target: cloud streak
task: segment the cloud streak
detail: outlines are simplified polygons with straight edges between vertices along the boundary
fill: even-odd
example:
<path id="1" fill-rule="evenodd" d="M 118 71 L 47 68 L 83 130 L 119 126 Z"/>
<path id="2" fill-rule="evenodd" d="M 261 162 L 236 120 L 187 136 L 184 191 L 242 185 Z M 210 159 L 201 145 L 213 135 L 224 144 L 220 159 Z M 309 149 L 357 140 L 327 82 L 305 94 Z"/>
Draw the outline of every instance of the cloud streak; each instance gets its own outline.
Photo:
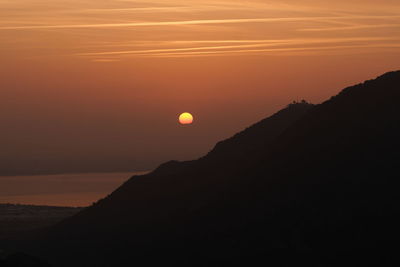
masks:
<path id="1" fill-rule="evenodd" d="M 322 16 L 296 17 L 256 18 L 243 18 L 221 19 L 208 19 L 192 20 L 170 21 L 156 21 L 119 23 L 110 23 L 88 24 L 74 24 L 52 25 L 34 25 L 12 26 L 4 26 L 0 27 L 0 30 L 29 30 L 52 29 L 71 29 L 94 28 L 110 28 L 133 27 L 165 26 L 175 26 L 194 25 L 217 24 L 229 24 L 252 23 L 281 22 L 290 22 L 313 21 L 322 21 L 328 19 L 348 20 L 369 19 L 386 19 L 390 18 L 395 19 L 399 19 L 400 15 L 386 16 L 363 16 L 352 15 L 348 16 L 336 16 L 326 17 Z"/>
<path id="2" fill-rule="evenodd" d="M 113 51 L 82 53 L 76 54 L 80 56 L 105 56 L 128 55 L 160 54 L 163 53 L 190 52 L 201 51 L 216 50 L 231 51 L 238 50 L 245 48 L 256 48 L 274 46 L 286 46 L 318 44 L 348 43 L 363 42 L 390 41 L 400 41 L 400 38 L 388 37 L 355 37 L 351 38 L 327 38 L 323 39 L 319 38 L 301 39 L 292 39 L 270 40 L 197 40 L 173 41 L 165 42 L 173 45 L 177 43 L 188 44 L 217 44 L 219 43 L 224 44 L 229 43 L 233 45 L 205 46 L 195 47 L 175 48 L 155 49 L 135 50 Z M 251 51 L 257 51 L 256 49 Z"/>
<path id="3" fill-rule="evenodd" d="M 381 44 L 371 45 L 367 44 L 361 45 L 346 45 L 336 46 L 314 47 L 307 47 L 285 48 L 257 49 L 245 49 L 225 51 L 212 51 L 196 52 L 174 53 L 169 53 L 141 55 L 143 57 L 184 57 L 207 56 L 227 56 L 237 54 L 260 54 L 273 53 L 277 54 L 281 52 L 309 52 L 314 53 L 329 50 L 335 51 L 336 50 L 352 49 L 369 48 L 400 48 L 400 43 L 398 44 Z"/>
<path id="4" fill-rule="evenodd" d="M 334 27 L 313 28 L 298 29 L 300 30 L 298 31 L 320 32 L 318 31 L 338 31 L 353 30 L 364 29 L 381 28 L 385 28 L 400 27 L 400 23 L 396 24 L 385 24 L 365 25 L 354 25 L 350 26 Z"/>

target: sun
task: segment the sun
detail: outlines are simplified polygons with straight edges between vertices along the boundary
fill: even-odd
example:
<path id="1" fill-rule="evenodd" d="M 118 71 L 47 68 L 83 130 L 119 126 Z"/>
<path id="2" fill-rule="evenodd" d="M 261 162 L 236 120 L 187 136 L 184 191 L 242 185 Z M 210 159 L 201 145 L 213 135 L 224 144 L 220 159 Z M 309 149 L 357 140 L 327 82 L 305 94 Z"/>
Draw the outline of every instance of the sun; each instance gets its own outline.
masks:
<path id="1" fill-rule="evenodd" d="M 179 119 L 179 123 L 185 125 L 194 123 L 193 122 L 193 118 L 192 114 L 188 113 L 189 112 L 185 112 L 181 114 L 180 113 Z"/>

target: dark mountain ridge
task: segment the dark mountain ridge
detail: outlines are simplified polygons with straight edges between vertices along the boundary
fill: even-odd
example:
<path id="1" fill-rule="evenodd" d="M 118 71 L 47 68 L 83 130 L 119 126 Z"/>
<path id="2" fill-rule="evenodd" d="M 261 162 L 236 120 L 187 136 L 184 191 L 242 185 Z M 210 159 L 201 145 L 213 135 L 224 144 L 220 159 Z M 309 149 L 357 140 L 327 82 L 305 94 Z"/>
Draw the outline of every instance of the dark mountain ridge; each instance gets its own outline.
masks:
<path id="1" fill-rule="evenodd" d="M 66 266 L 72 262 L 85 266 L 123 266 L 127 263 L 151 266 L 162 263 L 197 266 L 249 265 L 252 261 L 277 266 L 305 263 L 318 266 L 375 264 L 392 266 L 395 249 L 399 248 L 400 235 L 398 228 L 400 209 L 399 191 L 400 135 L 400 71 L 388 73 L 375 79 L 345 89 L 336 96 L 319 105 L 303 103 L 293 104 L 231 138 L 217 144 L 213 150 L 204 157 L 194 161 L 180 162 L 172 161 L 162 165 L 152 173 L 133 177 L 109 196 L 71 218 L 41 233 L 41 248 L 34 252 Z M 362 248 L 371 252 L 359 259 L 357 253 Z"/>

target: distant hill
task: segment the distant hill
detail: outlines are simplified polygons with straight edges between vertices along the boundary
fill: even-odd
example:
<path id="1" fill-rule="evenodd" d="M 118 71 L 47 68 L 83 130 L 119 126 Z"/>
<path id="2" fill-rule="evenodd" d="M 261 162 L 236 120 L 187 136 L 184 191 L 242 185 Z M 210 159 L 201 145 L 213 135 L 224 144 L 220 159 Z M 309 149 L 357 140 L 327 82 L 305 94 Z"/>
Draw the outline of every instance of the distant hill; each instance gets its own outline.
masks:
<path id="1" fill-rule="evenodd" d="M 400 71 L 385 74 L 375 79 L 344 89 L 340 94 L 319 105 L 303 103 L 293 104 L 227 140 L 218 143 L 212 151 L 198 160 L 182 162 L 172 161 L 162 165 L 152 173 L 133 177 L 106 198 L 41 234 L 41 248 L 32 251 L 61 265 L 72 266 L 113 266 L 170 264 L 190 266 L 252 266 L 255 262 L 268 266 L 291 266 L 305 263 L 311 266 L 359 266 L 372 265 L 391 266 L 400 243 L 399 223 L 400 213 L 399 182 L 400 154 Z"/>

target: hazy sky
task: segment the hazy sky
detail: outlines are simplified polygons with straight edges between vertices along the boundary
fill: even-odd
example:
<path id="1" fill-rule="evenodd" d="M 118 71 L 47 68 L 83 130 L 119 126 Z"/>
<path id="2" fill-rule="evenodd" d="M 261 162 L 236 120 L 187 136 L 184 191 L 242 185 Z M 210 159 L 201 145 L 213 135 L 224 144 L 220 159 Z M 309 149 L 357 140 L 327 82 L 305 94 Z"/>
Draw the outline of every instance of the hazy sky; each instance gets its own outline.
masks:
<path id="1" fill-rule="evenodd" d="M 171 159 L 193 159 L 209 151 L 218 140 L 225 138 L 270 114 L 294 100 L 304 99 L 317 103 L 335 94 L 345 86 L 360 82 L 391 70 L 400 69 L 400 0 L 339 0 L 333 1 L 311 0 L 241 0 L 142 0 L 0 0 L 0 175 L 43 172 L 118 171 L 151 169 L 161 162 Z M 194 115 L 195 123 L 190 126 L 180 126 L 177 122 L 178 115 L 186 110 Z"/>

